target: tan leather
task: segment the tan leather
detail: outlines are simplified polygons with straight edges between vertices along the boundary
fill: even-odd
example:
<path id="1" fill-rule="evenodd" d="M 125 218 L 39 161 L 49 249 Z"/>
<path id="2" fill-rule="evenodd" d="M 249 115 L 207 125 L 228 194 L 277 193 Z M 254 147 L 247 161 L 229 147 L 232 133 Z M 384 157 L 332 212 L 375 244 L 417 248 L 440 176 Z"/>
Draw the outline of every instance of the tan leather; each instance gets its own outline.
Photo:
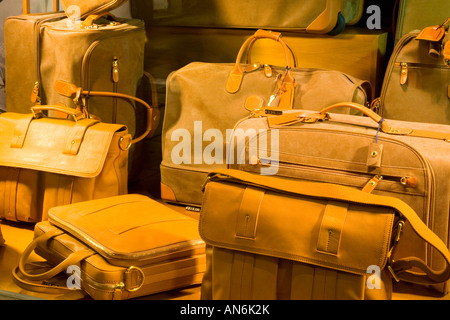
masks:
<path id="1" fill-rule="evenodd" d="M 50 210 L 49 221 L 38 223 L 35 228 L 35 238 L 26 249 L 21 257 L 18 267 L 13 273 L 16 283 L 25 288 L 47 292 L 69 290 L 65 286 L 52 287 L 44 283 L 51 283 L 56 274 L 67 269 L 71 265 L 78 265 L 81 269 L 81 289 L 95 299 L 120 300 L 133 298 L 201 283 L 205 265 L 205 246 L 198 233 L 198 221 L 173 210 L 164 205 L 142 195 L 125 195 L 53 208 Z M 34 251 L 52 265 L 51 270 L 30 272 L 27 267 L 28 257 Z"/>
<path id="2" fill-rule="evenodd" d="M 396 198 L 375 195 L 344 186 L 257 175 L 235 170 L 221 170 L 210 174 L 210 181 L 206 186 L 204 202 L 200 218 L 200 235 L 209 247 L 207 251 L 208 266 L 203 283 L 202 297 L 216 299 L 338 299 L 390 298 L 392 293 L 391 279 L 388 275 L 388 266 L 397 279 L 432 284 L 447 281 L 450 277 L 450 253 L 446 245 L 430 230 L 423 223 L 413 210 L 405 203 Z M 412 257 L 397 259 L 394 247 L 404 238 L 398 237 L 399 221 L 408 221 L 421 239 L 434 247 L 446 262 L 442 270 L 430 270 L 422 260 Z M 380 289 L 368 289 L 367 282 L 373 267 L 379 267 L 382 273 Z M 241 229 L 251 232 L 252 236 L 241 237 L 239 233 Z M 411 272 L 412 266 L 421 268 L 421 272 Z M 253 205 L 248 205 L 248 201 L 253 201 Z"/>
<path id="3" fill-rule="evenodd" d="M 8 220 L 32 222 L 46 220 L 48 209 L 55 206 L 123 194 L 127 193 L 128 149 L 132 138 L 124 125 L 105 124 L 93 119 L 60 119 L 43 117 L 41 111 L 34 114 L 21 114 L 8 112 L 0 115 L 0 216 Z M 57 106 L 39 106 L 34 110 L 64 110 L 68 113 L 73 112 L 74 109 Z"/>
<path id="4" fill-rule="evenodd" d="M 443 49 L 448 41 L 443 25 L 425 28 L 421 31 L 413 31 L 404 35 L 397 43 L 389 61 L 383 82 L 379 101 L 375 103 L 377 112 L 387 119 L 442 124 L 450 124 L 450 97 L 448 93 L 450 67 L 446 64 Z"/>
<path id="5" fill-rule="evenodd" d="M 71 16 L 73 11 L 69 10 L 72 6 L 76 6 L 79 10 L 80 18 L 84 18 L 90 15 L 97 14 L 109 11 L 114 9 L 124 4 L 128 0 L 91 0 L 87 1 L 81 0 L 61 0 L 61 3 L 65 12 L 66 12 L 67 16 Z"/>
<path id="6" fill-rule="evenodd" d="M 368 190 L 375 194 L 396 197 L 408 203 L 433 232 L 437 234 L 445 243 L 449 243 L 450 185 L 448 178 L 450 174 L 450 160 L 449 126 L 384 119 L 370 110 L 359 105 L 359 110 L 364 110 L 367 116 L 362 117 L 332 113 L 339 108 L 357 107 L 353 104 L 341 103 L 323 109 L 320 113 L 303 110 L 287 111 L 280 116 L 270 115 L 239 121 L 234 130 L 248 132 L 251 128 L 255 134 L 249 134 L 246 141 L 236 135 L 231 135 L 228 141 L 237 137 L 235 154 L 241 155 L 228 167 L 262 174 L 267 168 L 264 164 L 263 155 L 267 153 L 255 148 L 255 141 L 270 135 L 273 130 L 278 130 L 279 140 L 276 162 L 272 162 L 271 172 L 276 175 L 306 180 L 340 184 Z M 442 261 L 406 226 L 403 238 L 407 239 L 398 246 L 398 256 L 415 255 L 427 262 L 429 266 L 440 268 Z M 366 187 L 376 176 L 383 177 L 375 185 Z M 250 153 L 259 157 L 252 163 L 248 160 Z M 436 288 L 440 291 L 448 291 L 448 288 Z M 284 119 L 277 122 L 277 118 Z"/>
<path id="7" fill-rule="evenodd" d="M 121 19 L 120 23 L 112 25 L 108 19 L 97 19 L 95 28 L 82 29 L 79 22 L 70 20 L 64 13 L 53 13 L 49 14 L 34 14 L 9 17 L 5 23 L 6 87 L 7 94 L 6 107 L 9 112 L 29 113 L 30 107 L 36 104 L 51 105 L 63 104 L 68 106 L 72 103 L 71 99 L 63 97 L 54 91 L 54 83 L 58 80 L 70 82 L 89 91 L 97 91 L 116 92 L 134 96 L 144 72 L 144 49 L 146 38 L 143 21 L 134 19 Z M 118 123 L 126 125 L 133 136 L 142 133 L 143 128 L 136 128 L 136 110 L 126 101 L 109 97 L 93 97 L 86 100 L 87 111 L 107 123 Z M 114 82 L 113 70 L 118 70 L 118 82 Z M 83 3 L 90 4 L 95 1 L 83 1 Z M 143 106 L 135 105 L 139 109 Z"/>
<path id="8" fill-rule="evenodd" d="M 336 25 L 339 11 L 349 24 L 354 24 L 360 20 L 364 7 L 362 0 L 303 0 L 301 4 L 295 1 L 277 0 L 271 2 L 269 11 L 257 1 L 219 0 L 204 0 L 200 2 L 178 3 L 174 2 L 165 7 L 157 8 L 146 2 L 132 1 L 132 12 L 133 16 L 145 19 L 148 24 L 160 26 L 171 26 L 225 28 L 245 28 L 256 29 L 261 28 L 277 30 L 288 30 L 317 33 L 326 33 L 332 30 Z M 241 17 L 245 11 L 245 20 Z"/>
<path id="9" fill-rule="evenodd" d="M 215 169 L 226 167 L 225 140 L 223 146 L 223 163 L 207 164 L 203 163 L 202 154 L 197 153 L 202 163 L 194 163 L 194 151 L 185 151 L 190 163 L 175 164 L 172 158 L 172 151 L 182 141 L 174 139 L 179 131 L 188 132 L 191 140 L 190 150 L 194 142 L 195 122 L 201 122 L 201 127 L 198 131 L 202 135 L 209 129 L 218 129 L 226 141 L 226 130 L 232 130 L 238 120 L 251 114 L 245 107 L 246 100 L 252 97 L 263 102 L 266 107 L 273 96 L 279 98 L 280 105 L 273 104 L 273 108 L 286 108 L 319 110 L 331 104 L 350 100 L 364 105 L 370 96 L 370 83 L 335 71 L 301 68 L 293 68 L 286 72 L 286 66 L 269 66 L 272 72 L 268 73 L 263 61 L 249 65 L 241 63 L 246 48 L 259 39 L 266 38 L 280 42 L 280 48 L 285 55 L 288 66 L 293 66 L 292 54 L 280 33 L 260 30 L 242 44 L 234 63 L 215 63 L 193 62 L 170 74 L 167 80 L 166 100 L 162 139 L 161 183 L 172 190 L 169 194 L 175 195 L 178 202 L 199 205 L 202 201 L 201 187 L 208 172 Z M 200 141 L 202 152 L 211 143 L 207 141 Z M 285 88 L 287 93 L 278 96 L 280 86 Z M 347 109 L 343 112 L 354 112 Z M 197 134 L 197 139 L 203 139 Z"/>

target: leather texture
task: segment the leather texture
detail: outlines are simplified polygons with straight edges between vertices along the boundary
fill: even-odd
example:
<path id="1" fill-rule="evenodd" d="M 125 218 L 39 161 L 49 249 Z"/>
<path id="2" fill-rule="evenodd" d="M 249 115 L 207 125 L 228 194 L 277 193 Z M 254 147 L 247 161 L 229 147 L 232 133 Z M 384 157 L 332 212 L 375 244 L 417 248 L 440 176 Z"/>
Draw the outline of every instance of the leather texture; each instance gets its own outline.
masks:
<path id="1" fill-rule="evenodd" d="M 0 216 L 5 219 L 15 221 L 35 222 L 47 219 L 48 210 L 55 206 L 118 195 L 127 193 L 128 159 L 128 148 L 132 139 L 125 126 L 102 123 L 96 120 L 82 118 L 76 121 L 69 119 L 59 119 L 43 117 L 37 111 L 53 109 L 42 105 L 33 115 L 8 112 L 0 115 Z M 65 110 L 69 114 L 76 110 L 55 105 L 55 110 Z"/>
<path id="2" fill-rule="evenodd" d="M 73 13 L 73 8 L 70 6 L 76 6 L 79 11 L 80 18 L 84 18 L 90 15 L 97 14 L 110 11 L 124 4 L 128 0 L 91 0 L 87 1 L 83 0 L 61 0 L 61 4 L 64 10 L 69 18 Z"/>
<path id="3" fill-rule="evenodd" d="M 53 208 L 49 220 L 35 225 L 35 238 L 22 255 L 18 267 L 14 271 L 15 281 L 24 288 L 46 292 L 70 290 L 65 286 L 53 286 L 45 285 L 56 279 L 57 271 L 64 270 L 72 264 L 80 267 L 81 287 L 92 298 L 98 300 L 123 300 L 179 288 L 201 283 L 205 267 L 205 246 L 198 233 L 198 221 L 173 210 L 162 204 L 142 195 L 125 195 Z M 33 250 L 51 265 L 51 270 L 31 273 L 27 268 L 28 257 Z"/>
<path id="4" fill-rule="evenodd" d="M 64 13 L 52 13 L 48 14 L 34 14 L 9 17 L 5 23 L 6 87 L 7 94 L 6 103 L 7 111 L 23 113 L 28 113 L 31 106 L 37 103 L 50 105 L 63 104 L 69 106 L 72 101 L 57 94 L 53 89 L 54 81 L 61 80 L 73 83 L 86 90 L 116 92 L 135 96 L 137 89 L 144 74 L 144 49 L 146 38 L 143 21 L 134 19 L 117 19 L 112 22 L 105 18 L 99 18 L 95 23 L 94 27 L 82 28 L 80 22 L 69 20 Z M 93 97 L 85 101 L 88 112 L 100 118 L 103 122 L 125 124 L 133 135 L 141 129 L 136 129 L 136 110 L 127 102 L 108 97 Z M 137 112 L 141 106 L 136 105 Z M 116 70 L 118 75 L 112 76 Z"/>
<path id="5" fill-rule="evenodd" d="M 444 54 L 444 47 L 448 39 L 445 35 L 445 27 L 433 26 L 420 31 L 413 31 L 403 36 L 397 43 L 391 56 L 383 82 L 380 99 L 375 105 L 379 114 L 388 119 L 443 124 L 450 124 L 450 97 L 449 93 L 450 79 L 450 67 L 445 63 Z"/>
<path id="6" fill-rule="evenodd" d="M 370 84 L 337 71 L 295 68 L 295 53 L 292 52 L 280 33 L 260 30 L 246 40 L 239 51 L 235 64 L 194 62 L 172 73 L 167 80 L 166 106 L 163 126 L 161 175 L 162 197 L 167 200 L 198 205 L 202 202 L 201 186 L 209 171 L 225 167 L 225 152 L 223 163 L 205 164 L 201 154 L 210 142 L 206 141 L 196 142 L 196 151 L 190 147 L 210 129 L 219 130 L 224 138 L 223 150 L 225 150 L 226 131 L 233 128 L 237 120 L 249 115 L 251 110 L 246 109 L 246 105 L 256 105 L 252 101 L 260 101 L 262 105 L 267 105 L 270 101 L 274 101 L 273 107 L 318 110 L 331 104 L 343 101 L 353 101 L 363 104 L 370 99 Z M 240 61 L 245 59 L 245 52 L 251 49 L 252 44 L 260 39 L 269 39 L 280 43 L 280 49 L 285 55 L 287 67 L 267 66 L 257 63 L 245 64 Z M 182 141 L 178 135 L 180 131 L 189 133 L 190 144 L 184 155 L 188 159 L 182 163 L 176 163 L 173 159 L 173 152 L 179 152 L 175 147 Z M 246 55 L 249 61 L 251 56 Z"/>
<path id="7" fill-rule="evenodd" d="M 206 241 L 208 265 L 202 285 L 202 299 L 260 299 L 325 299 L 329 300 L 370 299 L 390 299 L 392 292 L 391 280 L 387 270 L 391 268 L 400 280 L 406 279 L 424 283 L 447 281 L 450 276 L 449 268 L 450 254 L 445 244 L 423 224 L 414 211 L 404 202 L 395 198 L 375 195 L 345 186 L 252 174 L 237 170 L 222 170 L 211 173 L 206 187 L 199 228 L 201 237 Z M 431 271 L 414 257 L 399 260 L 395 252 L 396 243 L 404 241 L 403 236 L 398 237 L 399 225 L 408 220 L 421 239 L 437 249 L 445 261 L 444 267 L 438 271 Z M 381 276 L 378 289 L 369 287 L 371 268 L 379 268 Z M 407 261 L 413 261 L 415 267 L 423 267 L 423 272 L 412 273 Z M 437 277 L 428 277 L 433 272 Z"/>
<path id="8" fill-rule="evenodd" d="M 300 2 L 296 1 L 272 1 L 269 10 L 256 1 L 214 0 L 201 1 L 197 0 L 184 0 L 167 6 L 162 5 L 156 6 L 144 1 L 131 1 L 134 16 L 145 20 L 149 25 L 164 26 L 242 28 L 303 31 L 313 33 L 329 33 L 338 23 L 338 14 L 341 13 L 345 20 L 351 24 L 358 22 L 362 14 L 364 1 L 358 0 L 304 0 Z M 242 12 L 246 12 L 246 17 L 242 20 Z"/>
<path id="9" fill-rule="evenodd" d="M 271 164 L 271 174 L 305 180 L 340 184 L 370 191 L 375 194 L 398 198 L 409 204 L 426 225 L 448 245 L 450 189 L 448 178 L 450 171 L 450 146 L 449 142 L 450 132 L 449 126 L 384 119 L 365 107 L 358 106 L 369 115 L 364 117 L 332 113 L 338 108 L 359 107 L 353 104 L 342 103 L 326 108 L 319 113 L 308 111 L 293 111 L 283 115 L 249 119 L 245 118 L 236 124 L 235 133 L 239 130 L 249 133 L 247 137 L 248 141 L 242 141 L 245 137 L 241 135 L 234 145 L 238 159 L 228 167 L 255 173 L 263 173 Z M 407 225 L 403 237 L 404 241 L 398 245 L 398 257 L 413 255 L 421 258 L 431 266 L 441 267 L 442 262 L 433 250 L 426 246 Z M 278 132 L 279 146 L 271 158 L 267 158 L 268 150 L 257 149 L 256 140 L 272 135 L 272 129 Z M 449 288 L 436 288 L 441 291 Z M 233 133 L 229 141 L 235 137 Z M 253 156 L 257 160 L 250 161 Z"/>

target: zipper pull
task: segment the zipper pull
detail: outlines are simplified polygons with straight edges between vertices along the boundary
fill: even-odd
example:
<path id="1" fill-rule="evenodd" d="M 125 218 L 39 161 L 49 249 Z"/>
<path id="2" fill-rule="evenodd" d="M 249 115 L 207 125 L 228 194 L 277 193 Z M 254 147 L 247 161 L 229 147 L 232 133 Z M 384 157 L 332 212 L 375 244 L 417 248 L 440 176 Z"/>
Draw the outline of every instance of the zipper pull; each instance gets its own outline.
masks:
<path id="1" fill-rule="evenodd" d="M 370 193 L 376 188 L 379 183 L 383 178 L 383 177 L 379 175 L 375 175 L 363 188 L 362 191 L 369 193 Z"/>
<path id="2" fill-rule="evenodd" d="M 407 84 L 406 83 L 408 78 L 408 64 L 405 62 L 403 62 L 399 65 L 401 65 L 401 82 L 400 80 L 401 85 Z"/>
<path id="3" fill-rule="evenodd" d="M 114 57 L 112 65 L 112 78 L 114 83 L 115 83 L 119 82 L 119 75 L 118 58 L 116 57 Z"/>
<path id="4" fill-rule="evenodd" d="M 34 89 L 33 87 L 31 98 L 31 102 L 34 104 L 40 104 L 41 100 L 39 96 L 40 83 L 39 82 L 35 82 Z"/>

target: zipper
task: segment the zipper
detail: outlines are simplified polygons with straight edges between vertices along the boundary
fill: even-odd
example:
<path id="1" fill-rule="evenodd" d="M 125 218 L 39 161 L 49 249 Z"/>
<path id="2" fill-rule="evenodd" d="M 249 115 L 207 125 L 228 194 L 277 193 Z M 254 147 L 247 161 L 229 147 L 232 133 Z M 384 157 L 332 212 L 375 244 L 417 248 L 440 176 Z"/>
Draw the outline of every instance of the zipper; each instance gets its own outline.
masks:
<path id="1" fill-rule="evenodd" d="M 40 32 L 42 24 L 53 20 L 57 20 L 65 16 L 65 14 L 56 14 L 56 16 L 48 17 L 36 20 L 34 26 L 34 37 L 35 45 L 34 43 L 35 51 L 35 62 L 36 66 L 35 73 L 35 82 L 34 87 L 32 91 L 31 98 L 31 102 L 34 104 L 41 104 L 40 89 L 41 80 L 40 73 Z"/>
<path id="2" fill-rule="evenodd" d="M 395 62 L 393 67 L 400 67 L 400 84 L 402 85 L 406 84 L 408 78 L 409 70 L 412 68 L 422 68 L 435 69 L 448 70 L 448 67 L 447 67 L 443 65 L 435 65 L 423 63 L 407 62 Z"/>

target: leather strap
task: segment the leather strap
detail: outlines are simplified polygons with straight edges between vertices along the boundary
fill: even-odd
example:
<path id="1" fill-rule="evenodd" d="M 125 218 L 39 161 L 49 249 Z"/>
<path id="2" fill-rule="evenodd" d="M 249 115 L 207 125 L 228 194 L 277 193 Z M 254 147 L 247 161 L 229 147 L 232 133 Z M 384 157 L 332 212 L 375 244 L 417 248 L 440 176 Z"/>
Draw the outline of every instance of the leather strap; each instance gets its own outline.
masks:
<path id="1" fill-rule="evenodd" d="M 210 181 L 216 176 L 235 179 L 245 184 L 286 193 L 301 195 L 331 200 L 344 201 L 351 203 L 357 203 L 366 205 L 390 207 L 398 211 L 400 215 L 408 221 L 417 235 L 427 243 L 428 243 L 440 253 L 445 260 L 445 269 L 438 271 L 432 270 L 421 260 L 414 257 L 404 258 L 396 260 L 391 257 L 391 268 L 399 279 L 411 282 L 426 284 L 436 284 L 445 282 L 450 279 L 450 253 L 448 248 L 440 238 L 426 226 L 411 207 L 401 200 L 397 198 L 377 195 L 369 193 L 356 189 L 340 185 L 312 182 L 297 180 L 288 180 L 275 177 L 257 175 L 238 170 L 226 169 L 213 172 L 209 175 Z M 420 269 L 423 273 L 411 272 L 412 267 Z"/>
<path id="2" fill-rule="evenodd" d="M 370 118 L 375 122 L 380 125 L 380 129 L 383 133 L 395 135 L 409 136 L 442 140 L 450 143 L 450 133 L 438 132 L 421 130 L 417 130 L 409 128 L 396 128 L 388 126 L 388 121 L 384 119 L 373 111 L 366 107 L 356 103 L 344 102 L 342 103 L 338 103 L 323 109 L 318 113 L 313 113 L 309 114 L 304 112 L 295 112 L 283 113 L 283 110 L 280 110 L 280 115 L 271 116 L 269 115 L 264 115 L 264 110 L 253 116 L 264 116 L 268 117 L 268 123 L 270 127 L 282 125 L 284 126 L 294 124 L 299 122 L 308 123 L 312 123 L 321 120 L 327 120 L 331 118 L 328 112 L 338 108 L 350 108 L 358 111 Z"/>
<path id="3" fill-rule="evenodd" d="M 82 143 L 83 139 L 88 128 L 100 122 L 100 121 L 92 119 L 85 119 L 76 122 L 73 128 L 71 133 L 68 138 L 65 149 L 63 153 L 69 155 L 77 155 Z"/>

